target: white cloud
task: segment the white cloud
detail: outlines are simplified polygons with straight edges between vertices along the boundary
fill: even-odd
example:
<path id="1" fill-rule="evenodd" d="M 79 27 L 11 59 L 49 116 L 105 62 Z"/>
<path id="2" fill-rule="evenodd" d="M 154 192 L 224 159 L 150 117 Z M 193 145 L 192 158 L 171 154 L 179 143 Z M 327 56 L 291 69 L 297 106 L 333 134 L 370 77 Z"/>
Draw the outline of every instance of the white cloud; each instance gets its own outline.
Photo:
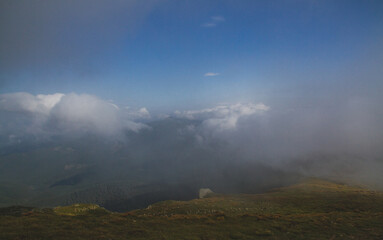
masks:
<path id="1" fill-rule="evenodd" d="M 78 95 L 76 94 L 69 94 L 64 97 L 61 100 L 51 111 L 51 118 L 58 119 L 61 126 L 65 126 L 66 129 L 74 127 L 79 128 L 89 128 L 94 129 L 98 132 L 113 132 L 122 127 L 118 114 L 119 110 L 114 107 L 113 105 L 94 96 L 85 94 Z"/>
<path id="2" fill-rule="evenodd" d="M 35 96 L 28 93 L 14 93 L 10 94 L 0 94 L 0 113 L 6 115 L 6 112 L 17 112 L 34 114 L 30 118 L 32 123 L 39 128 L 52 130 L 62 132 L 62 133 L 76 131 L 92 131 L 98 133 L 110 135 L 111 134 L 117 134 L 125 129 L 136 131 L 146 126 L 144 124 L 135 122 L 126 116 L 118 106 L 108 101 L 103 100 L 95 96 L 84 94 L 78 94 L 72 93 L 67 95 L 59 93 L 48 95 L 39 94 Z M 141 108 L 135 114 L 137 118 L 148 118 L 150 115 L 146 108 Z M 30 126 L 23 126 L 25 129 L 30 128 Z"/>
<path id="3" fill-rule="evenodd" d="M 140 110 L 138 111 L 140 115 L 140 117 L 145 118 L 150 118 L 150 114 L 148 110 L 145 108 L 140 108 L 142 109 L 138 109 Z"/>
<path id="4" fill-rule="evenodd" d="M 221 16 L 212 16 L 211 18 L 210 16 L 210 21 L 207 22 L 201 25 L 204 27 L 215 27 L 219 24 L 225 21 L 225 18 Z"/>
<path id="5" fill-rule="evenodd" d="M 190 119 L 195 119 L 202 120 L 202 125 L 210 129 L 221 130 L 228 130 L 235 129 L 237 126 L 238 120 L 243 117 L 261 113 L 267 111 L 271 108 L 262 103 L 256 104 L 251 103 L 243 104 L 239 103 L 237 104 L 227 105 L 223 105 L 217 106 L 213 108 L 208 108 L 200 110 L 196 110 L 180 112 L 180 111 L 175 112 L 175 116 Z"/>
<path id="6" fill-rule="evenodd" d="M 209 73 L 205 73 L 204 76 L 207 77 L 211 77 L 220 75 L 220 73 L 208 72 Z"/>
<path id="7" fill-rule="evenodd" d="M 150 112 L 144 107 L 137 110 L 130 110 L 130 108 L 129 107 L 125 107 L 125 109 L 127 112 L 128 118 L 131 119 L 150 119 L 151 117 Z"/>
<path id="8" fill-rule="evenodd" d="M 45 114 L 49 114 L 50 110 L 60 101 L 64 94 L 58 93 L 48 95 L 44 95 L 40 94 L 36 96 L 28 93 L 22 92 L 17 93 L 7 94 L 0 94 L 0 111 L 24 112 L 36 113 Z"/>
<path id="9" fill-rule="evenodd" d="M 39 100 L 40 104 L 44 105 L 46 108 L 50 110 L 51 109 L 59 102 L 64 95 L 65 94 L 59 93 L 55 93 L 57 94 L 45 95 L 40 94 L 35 97 Z"/>
<path id="10" fill-rule="evenodd" d="M 216 22 L 224 22 L 225 20 L 225 18 L 221 16 L 212 16 L 211 19 Z"/>
<path id="11" fill-rule="evenodd" d="M 204 27 L 215 27 L 217 24 L 213 22 L 208 22 L 201 25 Z"/>

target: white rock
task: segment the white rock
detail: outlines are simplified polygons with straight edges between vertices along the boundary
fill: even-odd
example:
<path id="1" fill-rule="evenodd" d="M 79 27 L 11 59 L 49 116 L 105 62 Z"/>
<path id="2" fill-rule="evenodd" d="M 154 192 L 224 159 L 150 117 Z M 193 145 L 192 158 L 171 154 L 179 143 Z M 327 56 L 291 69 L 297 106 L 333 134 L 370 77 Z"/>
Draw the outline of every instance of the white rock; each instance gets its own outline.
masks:
<path id="1" fill-rule="evenodd" d="M 210 189 L 208 188 L 201 188 L 199 191 L 199 198 L 203 198 L 212 193 L 214 192 Z"/>

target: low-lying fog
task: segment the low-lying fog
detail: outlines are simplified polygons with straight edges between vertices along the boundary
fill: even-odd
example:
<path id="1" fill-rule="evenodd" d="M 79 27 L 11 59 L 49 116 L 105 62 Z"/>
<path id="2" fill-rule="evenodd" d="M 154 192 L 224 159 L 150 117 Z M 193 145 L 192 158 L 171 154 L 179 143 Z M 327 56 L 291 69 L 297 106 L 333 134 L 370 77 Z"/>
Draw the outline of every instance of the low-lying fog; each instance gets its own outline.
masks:
<path id="1" fill-rule="evenodd" d="M 302 103 L 287 100 L 283 104 L 278 102 L 221 104 L 201 109 L 176 111 L 168 114 L 152 115 L 146 108 L 134 109 L 116 105 L 92 95 L 72 93 L 68 94 L 34 95 L 27 93 L 0 94 L 1 184 L 3 191 L 15 187 L 14 193 L 1 199 L 4 206 L 15 198 L 16 202 L 37 203 L 42 205 L 77 202 L 97 202 L 116 210 L 124 210 L 144 206 L 158 200 L 171 199 L 189 199 L 197 196 L 198 188 L 208 187 L 217 192 L 241 192 L 254 193 L 293 183 L 305 176 L 321 177 L 383 189 L 381 172 L 383 168 L 382 155 L 382 110 L 376 103 L 377 99 L 357 97 L 341 102 L 334 98 L 315 103 L 312 99 Z M 43 200 L 42 194 L 47 197 Z"/>

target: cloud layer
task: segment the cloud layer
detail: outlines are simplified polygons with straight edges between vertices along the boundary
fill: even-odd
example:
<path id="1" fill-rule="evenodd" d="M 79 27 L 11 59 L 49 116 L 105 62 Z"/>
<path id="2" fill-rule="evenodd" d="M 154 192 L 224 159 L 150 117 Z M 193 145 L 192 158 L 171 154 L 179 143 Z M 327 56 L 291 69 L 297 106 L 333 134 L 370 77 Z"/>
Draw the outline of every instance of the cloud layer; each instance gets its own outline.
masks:
<path id="1" fill-rule="evenodd" d="M 346 102 L 331 101 L 332 105 L 318 104 L 310 107 L 302 106 L 295 102 L 285 102 L 284 107 L 274 107 L 261 103 L 249 103 L 221 104 L 217 106 L 195 110 L 176 111 L 167 118 L 157 118 L 152 116 L 146 108 L 135 110 L 121 107 L 92 95 L 71 93 L 67 94 L 58 93 L 45 95 L 34 95 L 27 93 L 0 94 L 0 140 L 4 145 L 15 144 L 25 141 L 33 142 L 39 139 L 48 139 L 54 136 L 86 136 L 90 133 L 111 139 L 128 139 L 133 148 L 130 152 L 131 156 L 140 156 L 144 151 L 151 161 L 157 161 L 158 155 L 162 159 L 171 159 L 179 164 L 189 164 L 195 158 L 206 161 L 211 158 L 215 161 L 232 162 L 252 162 L 283 169 L 301 171 L 308 175 L 329 176 L 340 173 L 341 169 L 345 169 L 344 176 L 357 175 L 358 179 L 366 179 L 371 182 L 375 182 L 378 176 L 366 174 L 382 167 L 381 158 L 383 151 L 380 146 L 383 141 L 381 110 L 372 102 L 367 99 L 356 98 Z"/>

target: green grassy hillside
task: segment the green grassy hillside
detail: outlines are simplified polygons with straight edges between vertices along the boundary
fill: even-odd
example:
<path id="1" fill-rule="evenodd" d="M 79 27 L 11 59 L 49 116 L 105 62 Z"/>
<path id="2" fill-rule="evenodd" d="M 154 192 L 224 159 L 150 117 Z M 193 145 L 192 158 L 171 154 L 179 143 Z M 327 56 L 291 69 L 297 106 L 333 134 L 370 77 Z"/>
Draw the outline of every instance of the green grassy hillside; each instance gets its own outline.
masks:
<path id="1" fill-rule="evenodd" d="M 310 179 L 300 184 L 274 190 L 264 194 L 248 195 L 227 195 L 213 194 L 207 198 L 188 201 L 167 201 L 154 204 L 145 209 L 137 210 L 125 213 L 113 213 L 92 204 L 79 204 L 51 209 L 42 209 L 22 207 L 0 208 L 0 239 L 135 239 L 383 239 L 383 193 L 356 187 L 315 179 Z"/>

